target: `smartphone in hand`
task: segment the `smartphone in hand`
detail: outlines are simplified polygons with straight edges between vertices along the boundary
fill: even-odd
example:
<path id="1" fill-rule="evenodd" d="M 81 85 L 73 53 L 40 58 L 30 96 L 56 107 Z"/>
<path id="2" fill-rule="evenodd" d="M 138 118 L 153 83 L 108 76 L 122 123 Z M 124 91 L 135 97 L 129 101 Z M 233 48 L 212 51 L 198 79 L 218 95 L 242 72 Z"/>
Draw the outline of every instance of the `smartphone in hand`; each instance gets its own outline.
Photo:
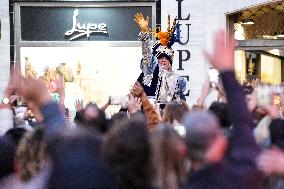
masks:
<path id="1" fill-rule="evenodd" d="M 125 108 L 128 106 L 129 98 L 129 96 L 111 96 L 110 95 L 109 100 L 110 105 L 119 105 Z"/>

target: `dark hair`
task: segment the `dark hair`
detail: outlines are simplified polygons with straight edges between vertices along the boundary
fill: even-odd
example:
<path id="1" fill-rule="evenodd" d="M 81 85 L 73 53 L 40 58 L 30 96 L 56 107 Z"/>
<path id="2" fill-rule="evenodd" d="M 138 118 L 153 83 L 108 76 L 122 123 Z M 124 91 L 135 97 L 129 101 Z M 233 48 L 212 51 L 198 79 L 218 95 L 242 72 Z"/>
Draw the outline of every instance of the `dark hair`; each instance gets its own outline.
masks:
<path id="1" fill-rule="evenodd" d="M 16 147 L 8 140 L 3 138 L 0 138 L 0 178 L 2 178 L 14 172 L 14 167 L 15 149 Z"/>
<path id="2" fill-rule="evenodd" d="M 167 55 L 168 54 L 162 53 L 157 57 L 159 59 L 165 57 L 170 63 L 172 66 L 172 62 L 173 60 Z"/>
<path id="3" fill-rule="evenodd" d="M 96 104 L 92 103 L 88 103 L 90 104 L 87 104 L 85 109 L 81 110 L 81 111 L 76 113 L 76 115 L 75 120 L 78 125 L 83 127 L 86 128 L 91 129 L 97 132 L 102 134 L 106 133 L 109 127 L 109 122 L 106 117 L 105 112 L 98 108 Z M 96 109 L 97 112 L 97 116 L 90 119 L 86 119 L 84 115 L 87 108 L 92 108 Z"/>
<path id="4" fill-rule="evenodd" d="M 221 127 L 226 128 L 230 127 L 232 123 L 231 120 L 230 111 L 229 113 L 228 105 L 226 103 L 220 102 L 214 102 L 210 105 L 209 110 L 218 118 Z"/>
<path id="5" fill-rule="evenodd" d="M 112 124 L 116 124 L 117 122 L 124 121 L 130 118 L 128 117 L 127 112 L 121 111 L 120 111 L 112 115 L 111 120 Z"/>
<path id="6" fill-rule="evenodd" d="M 22 128 L 12 128 L 8 130 L 3 137 L 8 139 L 9 140 L 16 146 L 18 146 L 19 143 L 21 139 L 24 135 L 26 133 L 26 129 Z"/>
<path id="7" fill-rule="evenodd" d="M 106 137 L 105 142 L 103 146 L 104 154 L 107 160 L 121 184 L 125 187 L 130 188 L 148 188 L 151 184 L 152 173 L 151 158 L 150 160 L 151 154 L 148 133 L 146 129 L 147 125 L 146 121 L 139 116 L 135 116 L 130 119 L 119 123 L 112 128 Z"/>

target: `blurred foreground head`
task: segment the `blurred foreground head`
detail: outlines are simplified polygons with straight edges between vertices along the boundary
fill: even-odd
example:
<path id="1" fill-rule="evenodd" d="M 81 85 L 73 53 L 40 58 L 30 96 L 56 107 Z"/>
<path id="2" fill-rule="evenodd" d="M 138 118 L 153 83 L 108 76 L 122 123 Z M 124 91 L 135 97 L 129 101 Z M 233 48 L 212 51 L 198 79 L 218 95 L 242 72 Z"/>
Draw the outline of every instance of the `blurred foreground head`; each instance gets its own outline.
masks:
<path id="1" fill-rule="evenodd" d="M 228 104 L 223 102 L 219 102 L 215 101 L 210 105 L 209 109 L 218 119 L 221 127 L 224 128 L 228 128 L 232 125 L 229 110 Z"/>
<path id="2" fill-rule="evenodd" d="M 44 135 L 43 128 L 39 127 L 36 128 L 36 129 L 31 132 L 26 133 L 19 143 L 16 155 L 16 162 L 15 160 L 18 170 L 20 179 L 23 181 L 27 182 L 28 181 L 38 173 L 43 167 L 44 163 L 46 159 L 46 142 L 44 139 Z"/>
<path id="3" fill-rule="evenodd" d="M 183 118 L 190 110 L 189 106 L 187 105 L 185 101 L 181 100 L 176 100 L 171 102 L 166 105 L 162 119 L 163 124 L 164 123 L 173 124 L 174 121 L 181 122 Z"/>
<path id="4" fill-rule="evenodd" d="M 151 131 L 151 141 L 153 162 L 156 162 L 153 164 L 154 170 L 154 185 L 156 188 L 171 189 L 178 189 L 184 182 L 186 178 L 187 173 L 186 166 L 186 156 L 187 150 L 182 137 L 178 135 L 174 128 L 168 124 L 160 125 Z"/>
<path id="5" fill-rule="evenodd" d="M 76 114 L 76 118 L 75 118 L 78 125 L 83 127 L 86 128 L 91 129 L 97 132 L 98 133 L 104 134 L 108 129 L 109 128 L 107 118 L 106 120 L 105 112 L 100 109 L 99 109 L 97 105 L 93 103 L 90 103 L 86 105 L 85 109 L 81 110 L 77 116 Z"/>
<path id="6" fill-rule="evenodd" d="M 53 167 L 48 184 L 47 188 L 52 189 L 75 189 L 82 188 L 86 189 L 103 188 L 118 188 L 118 186 L 110 171 L 110 170 L 104 161 L 101 156 L 101 141 L 98 136 L 93 133 L 95 132 L 89 132 L 81 128 L 82 129 L 66 130 L 58 136 L 51 140 L 48 147 L 52 162 Z"/>
<path id="7" fill-rule="evenodd" d="M 227 149 L 227 140 L 221 131 L 219 122 L 215 116 L 211 113 L 207 111 L 195 111 L 186 116 L 183 124 L 186 128 L 186 133 L 185 140 L 188 152 L 188 157 L 192 162 L 194 167 L 194 163 L 202 164 L 207 163 L 214 163 L 220 161 L 223 157 Z"/>
<path id="8" fill-rule="evenodd" d="M 151 153 L 149 140 L 148 133 L 146 129 L 147 123 L 144 117 L 140 114 L 136 114 L 135 116 L 130 118 L 129 120 L 121 121 L 114 125 L 107 135 L 104 145 L 104 154 L 112 168 L 114 173 L 119 180 L 122 185 L 126 188 L 133 188 L 140 189 L 148 188 L 151 184 L 152 173 L 151 158 Z"/>

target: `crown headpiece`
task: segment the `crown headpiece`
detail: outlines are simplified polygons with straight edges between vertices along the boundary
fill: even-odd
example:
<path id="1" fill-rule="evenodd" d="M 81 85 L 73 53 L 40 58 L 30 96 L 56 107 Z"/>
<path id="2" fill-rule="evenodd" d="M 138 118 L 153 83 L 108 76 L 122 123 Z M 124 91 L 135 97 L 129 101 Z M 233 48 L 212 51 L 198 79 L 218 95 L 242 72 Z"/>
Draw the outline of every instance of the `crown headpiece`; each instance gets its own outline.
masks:
<path id="1" fill-rule="evenodd" d="M 168 24 L 167 31 L 165 32 L 161 31 L 160 28 L 156 28 L 158 29 L 154 32 L 154 34 L 159 41 L 153 46 L 153 53 L 158 59 L 161 55 L 165 55 L 168 57 L 172 60 L 173 60 L 174 54 L 174 52 L 171 47 L 174 43 L 179 41 L 180 39 L 180 32 L 179 25 L 177 22 L 177 18 L 174 19 L 172 26 L 171 27 L 170 20 L 170 15 L 168 15 Z"/>

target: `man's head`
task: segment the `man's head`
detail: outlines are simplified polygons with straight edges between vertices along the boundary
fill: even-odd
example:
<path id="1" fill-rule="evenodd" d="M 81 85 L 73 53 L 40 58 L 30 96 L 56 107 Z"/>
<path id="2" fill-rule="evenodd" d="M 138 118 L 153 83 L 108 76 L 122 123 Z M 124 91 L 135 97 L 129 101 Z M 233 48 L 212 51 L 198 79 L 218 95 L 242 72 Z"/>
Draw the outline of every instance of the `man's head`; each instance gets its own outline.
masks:
<path id="1" fill-rule="evenodd" d="M 84 119 L 88 121 L 89 121 L 98 117 L 99 115 L 99 109 L 96 104 L 92 103 L 88 103 L 90 104 L 87 104 L 84 112 Z"/>
<path id="2" fill-rule="evenodd" d="M 189 114 L 185 119 L 183 124 L 186 128 L 186 135 L 185 140 L 188 150 L 188 155 L 193 164 L 196 163 L 200 164 L 215 163 L 221 161 L 226 151 L 228 146 L 228 142 L 222 133 L 219 127 L 219 123 L 216 117 L 211 113 L 207 111 L 197 111 Z"/>
<path id="3" fill-rule="evenodd" d="M 166 54 L 162 54 L 158 57 L 158 61 L 160 68 L 167 70 L 170 70 L 172 66 L 172 61 L 170 57 L 169 58 Z"/>

